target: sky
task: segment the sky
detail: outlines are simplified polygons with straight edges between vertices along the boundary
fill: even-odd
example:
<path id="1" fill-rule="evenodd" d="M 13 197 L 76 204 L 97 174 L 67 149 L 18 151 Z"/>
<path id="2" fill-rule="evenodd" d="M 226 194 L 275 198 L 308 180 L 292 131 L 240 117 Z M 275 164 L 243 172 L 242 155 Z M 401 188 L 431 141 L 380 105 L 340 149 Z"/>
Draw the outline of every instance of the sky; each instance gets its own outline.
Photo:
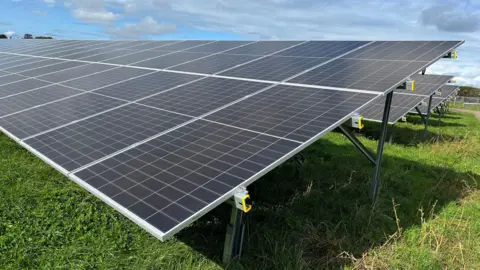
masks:
<path id="1" fill-rule="evenodd" d="M 459 60 L 443 59 L 427 69 L 427 73 L 454 75 L 457 84 L 480 87 L 480 0 L 431 1 L 379 0 L 370 1 L 362 0 L 1 0 L 0 32 L 16 37 L 22 37 L 26 33 L 51 36 L 57 39 L 233 39 L 252 40 L 256 39 L 337 40 L 465 40 L 465 44 L 459 48 Z"/>

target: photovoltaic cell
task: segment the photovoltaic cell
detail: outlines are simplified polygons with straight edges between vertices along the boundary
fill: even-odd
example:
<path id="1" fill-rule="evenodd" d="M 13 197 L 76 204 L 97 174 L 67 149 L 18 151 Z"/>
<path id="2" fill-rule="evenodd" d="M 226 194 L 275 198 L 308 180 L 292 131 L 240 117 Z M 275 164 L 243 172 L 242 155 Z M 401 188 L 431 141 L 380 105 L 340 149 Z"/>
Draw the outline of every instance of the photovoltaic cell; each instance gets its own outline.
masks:
<path id="1" fill-rule="evenodd" d="M 173 53 L 169 51 L 151 50 L 145 50 L 147 51 L 138 52 L 123 56 L 110 59 L 103 61 L 106 63 L 119 64 L 123 65 L 127 65 L 153 58 L 168 54 L 169 54 Z"/>
<path id="2" fill-rule="evenodd" d="M 240 54 L 261 55 L 267 55 L 287 48 L 295 45 L 301 43 L 300 41 L 259 41 L 254 43 L 247 45 L 228 51 L 229 54 Z"/>
<path id="3" fill-rule="evenodd" d="M 80 59 L 83 61 L 88 61 L 99 62 L 104 61 L 109 59 L 126 55 L 126 54 L 135 53 L 135 51 L 133 50 L 114 50 L 116 51 L 111 51 L 100 54 L 94 55 Z"/>
<path id="4" fill-rule="evenodd" d="M 458 86 L 454 85 L 445 85 L 440 89 L 441 93 L 441 97 L 444 98 L 448 97 L 452 95 L 458 90 Z"/>
<path id="5" fill-rule="evenodd" d="M 220 42 L 216 42 L 207 44 L 189 49 L 185 50 L 187 52 L 192 52 L 211 53 L 219 53 L 236 47 L 250 43 L 252 43 L 252 41 L 222 41 Z"/>
<path id="6" fill-rule="evenodd" d="M 160 49 L 159 47 L 174 43 L 175 43 L 179 42 L 174 40 L 166 41 L 168 40 L 162 41 L 157 41 L 159 40 L 148 43 L 139 45 L 128 47 L 128 49 L 131 49 L 139 51 L 141 50 L 158 49 L 156 48 Z"/>
<path id="7" fill-rule="evenodd" d="M 201 120 L 189 124 L 83 170 L 74 175 L 116 202 L 120 208 L 136 215 L 139 220 L 145 220 L 162 233 L 167 233 L 182 222 L 198 218 L 201 209 L 212 203 L 218 205 L 228 198 L 228 193 L 233 192 L 237 186 L 252 179 L 255 174 L 264 170 L 277 160 L 298 147 L 297 143 Z"/>
<path id="8" fill-rule="evenodd" d="M 12 83 L 27 79 L 29 78 L 24 76 L 13 74 L 10 75 L 7 75 L 0 77 L 0 86 L 1 86 Z"/>
<path id="9" fill-rule="evenodd" d="M 430 84 L 437 84 L 442 85 L 453 79 L 454 76 L 448 75 L 439 75 L 429 74 L 423 75 L 419 74 L 415 74 L 409 77 L 412 78 L 410 79 L 415 80 L 415 83 Z"/>
<path id="10" fill-rule="evenodd" d="M 171 54 L 166 55 L 152 59 L 143 61 L 136 63 L 130 65 L 134 66 L 145 67 L 151 68 L 162 69 L 197 59 L 203 57 L 207 56 L 209 54 L 201 53 L 176 52 Z"/>
<path id="11" fill-rule="evenodd" d="M 209 74 L 214 74 L 224 70 L 228 69 L 255 59 L 259 58 L 259 56 L 243 55 L 215 54 L 217 55 L 207 56 L 209 57 L 199 59 L 194 61 L 183 64 L 169 68 L 167 69 L 191 72 Z"/>
<path id="12" fill-rule="evenodd" d="M 2 70 L 11 68 L 24 65 L 29 64 L 36 62 L 41 62 L 45 60 L 46 59 L 31 57 L 26 57 L 26 58 L 10 62 L 0 63 L 0 69 L 2 69 Z"/>
<path id="13" fill-rule="evenodd" d="M 440 89 L 444 84 L 450 81 L 454 77 L 449 75 L 426 75 L 416 74 L 409 77 L 415 81 L 415 91 L 404 89 L 394 89 L 398 93 L 405 93 L 421 95 L 426 95 L 430 96 L 436 91 Z"/>
<path id="14" fill-rule="evenodd" d="M 193 75 L 158 71 L 141 77 L 116 84 L 96 90 L 93 92 L 109 96 L 126 100 L 133 101 L 177 86 L 203 77 Z"/>
<path id="15" fill-rule="evenodd" d="M 51 84 L 51 83 L 46 82 L 34 79 L 27 79 L 20 81 L 0 86 L 0 98 L 3 98 L 12 95 L 27 91 L 45 86 Z"/>
<path id="16" fill-rule="evenodd" d="M 428 97 L 415 95 L 409 95 L 397 93 L 393 93 L 392 102 L 388 121 L 390 124 L 394 124 L 416 106 L 417 106 L 424 100 L 428 99 Z M 367 120 L 381 122 L 383 118 L 383 114 L 385 102 L 385 97 L 383 97 L 368 105 L 363 109 L 358 112 L 365 118 L 363 119 Z"/>
<path id="17" fill-rule="evenodd" d="M 116 83 L 139 76 L 154 72 L 154 71 L 149 70 L 135 69 L 129 68 L 121 67 L 99 73 L 94 74 L 77 79 L 71 80 L 66 82 L 62 82 L 62 85 L 73 87 L 77 89 L 88 91 Z"/>
<path id="18" fill-rule="evenodd" d="M 24 71 L 33 69 L 45 66 L 57 64 L 62 62 L 62 61 L 50 59 L 45 59 L 45 60 L 29 64 L 4 69 L 4 71 L 10 72 L 17 73 Z"/>
<path id="19" fill-rule="evenodd" d="M 7 130 L 20 139 L 22 139 L 69 123 L 113 108 L 126 103 L 122 101 L 110 98 L 89 93 L 84 94 L 72 97 L 42 106 L 41 106 L 6 117 L 0 118 L 0 126 Z"/>
<path id="20" fill-rule="evenodd" d="M 85 65 L 87 65 L 87 63 L 75 62 L 63 62 L 61 63 L 44 67 L 36 68 L 31 70 L 20 72 L 19 74 L 30 77 L 35 77 L 40 76 L 51 73 L 56 72 L 64 71 L 64 70 L 68 69 Z"/>
<path id="21" fill-rule="evenodd" d="M 213 41 L 205 40 L 186 40 L 181 42 L 168 45 L 160 47 L 159 49 L 163 51 L 178 51 L 187 49 L 204 44 L 206 44 L 211 42 Z"/>
<path id="22" fill-rule="evenodd" d="M 180 87 L 174 90 L 152 96 L 139 102 L 139 103 L 155 107 L 162 109 L 197 117 L 210 111 L 218 108 L 269 86 L 270 84 L 256 82 L 232 80 L 226 79 L 209 77 Z"/>
<path id="23" fill-rule="evenodd" d="M 305 57 L 327 57 L 329 58 L 336 57 L 355 49 L 368 43 L 367 41 L 309 41 L 278 53 L 274 54 L 276 56 L 282 56 Z"/>
<path id="24" fill-rule="evenodd" d="M 263 80 L 282 81 L 313 67 L 331 59 L 329 58 L 309 58 L 287 57 L 268 56 L 244 65 L 220 73 L 219 75 Z"/>
<path id="25" fill-rule="evenodd" d="M 345 58 L 364 59 L 398 60 L 417 61 L 424 61 L 429 62 L 441 56 L 448 51 L 461 44 L 461 41 L 377 41 L 345 56 Z"/>
<path id="26" fill-rule="evenodd" d="M 77 78 L 104 71 L 119 68 L 114 66 L 97 64 L 89 64 L 83 66 L 53 73 L 37 77 L 39 79 L 48 81 L 56 83 L 67 81 Z"/>
<path id="27" fill-rule="evenodd" d="M 158 110 L 135 104 L 131 104 L 66 126 L 32 138 L 24 141 L 29 145 L 68 171 L 73 170 L 141 141 L 178 125 L 191 119 L 188 117 Z"/>
<path id="28" fill-rule="evenodd" d="M 27 92 L 17 95 L 1 99 L 0 100 L 0 117 L 17 112 L 39 105 L 67 97 L 78 94 L 83 92 L 57 85 L 51 85 L 32 91 Z"/>
<path id="29" fill-rule="evenodd" d="M 344 119 L 378 96 L 374 95 L 351 92 L 299 87 L 278 85 L 214 113 L 206 117 L 206 119 L 242 128 L 299 141 L 304 142 L 338 124 L 340 120 Z"/>
<path id="30" fill-rule="evenodd" d="M 401 83 L 410 75 L 417 72 L 425 66 L 424 62 L 391 61 L 377 60 L 342 59 L 337 59 L 289 80 L 288 82 L 313 85 L 334 87 L 360 89 L 373 91 L 384 92 Z"/>

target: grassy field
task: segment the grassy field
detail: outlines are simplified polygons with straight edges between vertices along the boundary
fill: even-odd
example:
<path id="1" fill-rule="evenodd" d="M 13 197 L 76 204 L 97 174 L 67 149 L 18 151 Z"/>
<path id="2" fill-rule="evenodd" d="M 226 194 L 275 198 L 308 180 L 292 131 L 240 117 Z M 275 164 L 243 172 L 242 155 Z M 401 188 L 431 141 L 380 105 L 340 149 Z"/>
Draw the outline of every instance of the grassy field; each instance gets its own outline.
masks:
<path id="1" fill-rule="evenodd" d="M 469 110 L 480 111 L 480 105 L 467 105 L 466 107 L 462 104 L 464 103 L 458 103 L 454 105 L 452 102 L 450 105 L 451 108 L 467 109 Z"/>
<path id="2" fill-rule="evenodd" d="M 306 162 L 302 167 L 303 179 L 294 179 L 295 166 L 293 162 L 287 162 L 258 181 L 249 188 L 255 204 L 254 209 L 247 217 L 247 236 L 243 258 L 226 266 L 221 264 L 225 227 L 230 208 L 222 205 L 180 233 L 175 239 L 162 243 L 153 237 L 4 136 L 0 136 L 0 269 L 223 269 L 317 269 L 345 267 L 351 269 L 440 269 L 480 269 L 480 192 L 478 186 L 480 179 L 480 122 L 472 115 L 451 112 L 439 122 L 433 117 L 428 138 L 422 139 L 422 128 L 417 117 L 408 117 L 408 123 L 397 124 L 395 144 L 386 144 L 379 200 L 373 208 L 368 196 L 369 183 L 373 170 L 372 166 L 344 136 L 332 132 L 304 151 Z M 375 150 L 378 125 L 369 124 L 360 140 L 371 149 Z"/>

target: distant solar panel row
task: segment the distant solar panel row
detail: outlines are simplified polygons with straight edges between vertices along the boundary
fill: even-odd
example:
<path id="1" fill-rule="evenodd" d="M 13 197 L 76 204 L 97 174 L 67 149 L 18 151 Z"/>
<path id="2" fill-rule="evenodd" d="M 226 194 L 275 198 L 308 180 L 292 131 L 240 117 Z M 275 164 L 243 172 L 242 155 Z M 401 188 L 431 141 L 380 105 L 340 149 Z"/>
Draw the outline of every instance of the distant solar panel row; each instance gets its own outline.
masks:
<path id="1" fill-rule="evenodd" d="M 400 84 L 405 78 L 429 65 L 444 53 L 457 46 L 459 42 L 440 41 L 420 42 L 399 41 L 395 42 L 339 41 L 283 41 L 279 42 L 265 41 L 252 42 L 234 41 L 188 41 L 150 42 L 138 44 L 131 42 L 116 44 L 112 42 L 97 43 L 78 41 L 73 44 L 56 41 L 59 43 L 43 48 L 20 51 L 21 55 L 56 57 L 67 60 L 77 60 L 93 62 L 101 62 L 118 65 L 129 65 L 142 68 L 165 69 L 174 71 L 198 73 L 210 75 L 214 74 L 231 77 L 280 82 L 287 80 L 289 83 L 369 90 L 382 92 L 390 90 L 388 86 Z M 14 62 L 22 65 L 13 68 L 12 72 L 53 64 L 56 60 L 24 58 Z M 63 68 L 57 64 L 50 67 L 59 71 Z M 26 76 L 39 76 L 32 71 Z M 46 56 L 45 49 L 51 53 Z M 15 51 L 12 47 L 7 51 Z M 68 46 L 68 50 L 61 49 Z M 30 64 L 32 60 L 38 62 Z"/>
<path id="2" fill-rule="evenodd" d="M 444 85 L 454 77 L 447 75 L 427 75 L 415 74 L 409 77 L 415 81 L 415 91 L 403 89 L 395 89 L 395 93 L 392 101 L 392 105 L 388 123 L 393 124 L 400 119 L 423 101 L 428 101 L 428 97 L 438 91 L 443 87 L 448 87 Z M 366 120 L 381 122 L 383 115 L 383 106 L 384 99 L 368 105 L 366 108 L 359 112 Z"/>
<path id="3" fill-rule="evenodd" d="M 462 43 L 437 41 L 427 42 L 303 41 L 74 41 L 61 40 L 43 41 L 9 40 L 0 45 L 0 129 L 91 192 L 161 239 L 168 237 L 232 196 L 238 186 L 246 186 L 346 120 L 411 76 Z"/>

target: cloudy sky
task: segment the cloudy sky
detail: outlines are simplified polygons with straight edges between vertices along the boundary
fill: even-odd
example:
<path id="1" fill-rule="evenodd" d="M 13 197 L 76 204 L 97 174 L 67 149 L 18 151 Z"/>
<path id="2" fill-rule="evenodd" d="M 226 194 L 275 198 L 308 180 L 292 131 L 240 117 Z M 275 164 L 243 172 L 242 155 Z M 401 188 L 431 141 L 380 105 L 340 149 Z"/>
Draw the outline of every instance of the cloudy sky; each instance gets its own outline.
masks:
<path id="1" fill-rule="evenodd" d="M 458 83 L 480 87 L 480 0 L 431 1 L 377 0 L 371 1 L 359 0 L 199 0 L 1 0 L 2 15 L 0 19 L 0 31 L 15 36 L 22 36 L 26 33 L 73 39 L 282 39 L 399 40 L 466 40 L 465 44 L 459 48 L 459 59 L 455 61 L 443 60 L 428 69 L 429 73 L 455 75 Z"/>

